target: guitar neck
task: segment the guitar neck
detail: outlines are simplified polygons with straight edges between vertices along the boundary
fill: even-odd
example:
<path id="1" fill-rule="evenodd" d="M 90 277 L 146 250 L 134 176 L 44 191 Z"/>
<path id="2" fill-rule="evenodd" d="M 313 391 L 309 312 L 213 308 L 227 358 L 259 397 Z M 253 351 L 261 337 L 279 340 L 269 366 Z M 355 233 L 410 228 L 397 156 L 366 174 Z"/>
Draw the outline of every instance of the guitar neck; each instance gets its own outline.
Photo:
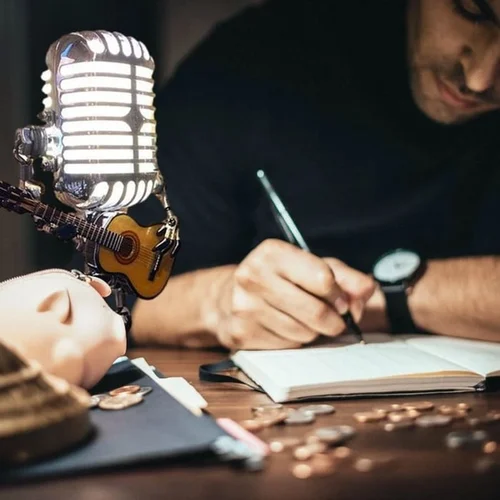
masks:
<path id="1" fill-rule="evenodd" d="M 75 227 L 77 234 L 87 239 L 116 252 L 119 251 L 123 242 L 123 237 L 118 234 L 90 223 L 72 214 L 68 214 L 42 203 L 37 203 L 32 210 L 33 215 L 39 217 L 46 222 L 59 226 L 67 224 Z"/>

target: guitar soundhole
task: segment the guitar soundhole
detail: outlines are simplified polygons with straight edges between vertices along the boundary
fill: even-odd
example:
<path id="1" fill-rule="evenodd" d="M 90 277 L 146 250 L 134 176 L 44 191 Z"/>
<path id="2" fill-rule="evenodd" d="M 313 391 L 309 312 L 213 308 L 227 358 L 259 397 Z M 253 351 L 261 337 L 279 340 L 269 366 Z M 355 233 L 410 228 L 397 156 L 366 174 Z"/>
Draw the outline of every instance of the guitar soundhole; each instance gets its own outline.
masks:
<path id="1" fill-rule="evenodd" d="M 122 264 L 128 264 L 134 261 L 138 253 L 140 244 L 139 240 L 135 234 L 131 232 L 125 232 L 121 234 L 123 238 L 124 238 L 119 250 L 116 254 L 117 260 Z"/>

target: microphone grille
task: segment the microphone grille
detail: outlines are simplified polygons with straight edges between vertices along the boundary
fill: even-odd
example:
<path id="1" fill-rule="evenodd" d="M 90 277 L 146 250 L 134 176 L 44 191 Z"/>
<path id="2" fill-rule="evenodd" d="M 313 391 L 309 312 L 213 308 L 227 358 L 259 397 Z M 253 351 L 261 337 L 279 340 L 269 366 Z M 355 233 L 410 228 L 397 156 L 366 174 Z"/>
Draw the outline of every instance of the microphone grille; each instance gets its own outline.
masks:
<path id="1" fill-rule="evenodd" d="M 46 56 L 47 70 L 42 74 L 44 99 L 44 118 L 47 122 L 46 132 L 48 137 L 46 157 L 53 161 L 56 194 L 60 200 L 76 209 L 90 209 L 98 211 L 110 211 L 122 209 L 142 202 L 152 193 L 160 179 L 156 157 L 156 123 L 154 115 L 154 60 L 143 43 L 121 33 L 98 30 L 75 32 L 64 36 L 51 45 Z"/>

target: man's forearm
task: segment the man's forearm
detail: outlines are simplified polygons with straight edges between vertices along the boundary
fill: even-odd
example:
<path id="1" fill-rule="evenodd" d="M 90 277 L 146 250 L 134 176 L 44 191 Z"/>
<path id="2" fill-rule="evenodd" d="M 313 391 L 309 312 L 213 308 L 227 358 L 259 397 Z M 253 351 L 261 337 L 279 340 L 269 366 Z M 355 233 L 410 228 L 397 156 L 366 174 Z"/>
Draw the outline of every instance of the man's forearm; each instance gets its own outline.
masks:
<path id="1" fill-rule="evenodd" d="M 225 281 L 231 277 L 236 266 L 224 266 L 196 271 L 172 277 L 163 292 L 153 300 L 138 300 L 133 310 L 133 318 L 132 335 L 133 339 L 142 344 L 161 344 L 180 345 L 190 347 L 206 347 L 220 345 L 216 338 L 214 324 L 218 321 L 213 316 L 215 310 L 213 306 L 219 289 Z"/>
<path id="2" fill-rule="evenodd" d="M 435 260 L 429 261 L 426 272 L 414 287 L 408 298 L 409 305 L 414 323 L 422 330 L 445 335 L 486 340 L 500 341 L 500 258 L 491 256 Z M 369 301 L 361 326 L 368 331 L 388 331 L 389 327 L 385 311 L 385 299 L 379 289 Z"/>
<path id="3" fill-rule="evenodd" d="M 451 336 L 500 341 L 500 257 L 487 256 L 430 261 L 423 277 L 416 285 L 409 297 L 409 304 L 415 324 L 425 330 Z"/>

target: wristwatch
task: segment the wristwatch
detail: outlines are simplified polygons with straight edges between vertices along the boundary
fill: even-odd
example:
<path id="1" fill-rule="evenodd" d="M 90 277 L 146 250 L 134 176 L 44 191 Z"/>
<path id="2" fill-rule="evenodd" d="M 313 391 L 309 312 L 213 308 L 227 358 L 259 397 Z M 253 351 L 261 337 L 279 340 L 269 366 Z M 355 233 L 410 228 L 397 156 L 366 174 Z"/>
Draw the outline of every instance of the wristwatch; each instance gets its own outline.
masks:
<path id="1" fill-rule="evenodd" d="M 407 297 L 411 292 L 415 284 L 425 272 L 425 263 L 417 253 L 411 250 L 403 249 L 395 249 L 381 256 L 375 263 L 373 270 L 373 275 L 375 279 L 379 284 L 385 296 L 387 313 L 392 333 L 413 333 L 418 331 L 414 323 L 409 309 Z"/>

